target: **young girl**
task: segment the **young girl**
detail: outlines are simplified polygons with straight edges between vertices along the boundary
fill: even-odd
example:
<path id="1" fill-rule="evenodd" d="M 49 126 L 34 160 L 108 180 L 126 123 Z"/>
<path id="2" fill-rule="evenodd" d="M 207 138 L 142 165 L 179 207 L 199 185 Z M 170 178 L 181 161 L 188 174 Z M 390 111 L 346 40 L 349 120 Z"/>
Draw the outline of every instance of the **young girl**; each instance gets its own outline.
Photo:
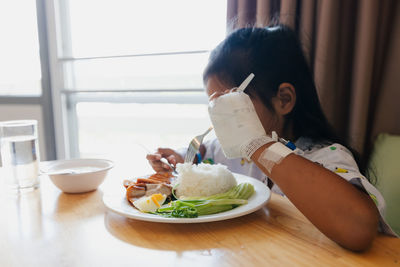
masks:
<path id="1" fill-rule="evenodd" d="M 210 98 L 209 113 L 218 139 L 207 143 L 201 149 L 201 157 L 228 166 L 230 170 L 264 180 L 270 187 L 274 184 L 273 191 L 282 193 L 323 233 L 337 243 L 351 250 L 364 250 L 370 246 L 378 230 L 395 235 L 383 219 L 384 201 L 381 195 L 360 172 L 350 151 L 343 146 L 333 132 L 321 109 L 313 79 L 296 34 L 286 26 L 281 25 L 270 28 L 245 28 L 237 30 L 228 36 L 212 53 L 204 74 L 204 81 L 207 93 Z M 166 157 L 170 163 L 175 164 L 183 161 L 182 153 L 169 149 L 159 149 L 157 153 L 146 156 L 155 171 L 165 171 L 168 167 L 159 161 L 161 157 Z M 231 88 L 238 87 L 251 73 L 255 75 L 243 92 Z M 290 149 L 277 140 L 295 140 Z"/>

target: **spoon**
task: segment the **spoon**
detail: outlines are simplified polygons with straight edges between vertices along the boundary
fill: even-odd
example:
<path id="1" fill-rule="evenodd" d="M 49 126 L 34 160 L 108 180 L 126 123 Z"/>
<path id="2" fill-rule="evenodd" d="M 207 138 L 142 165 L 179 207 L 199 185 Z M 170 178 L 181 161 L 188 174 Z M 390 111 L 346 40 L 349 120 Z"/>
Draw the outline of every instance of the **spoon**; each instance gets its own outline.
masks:
<path id="1" fill-rule="evenodd" d="M 51 171 L 48 172 L 40 170 L 39 174 L 42 175 L 61 175 L 78 174 L 79 172 L 79 171 L 68 169 L 66 169 L 64 170 L 51 172 Z"/>
<path id="2" fill-rule="evenodd" d="M 163 156 L 160 160 L 160 161 L 168 166 L 172 169 L 173 173 L 178 174 L 176 170 L 175 166 L 174 166 L 168 162 L 169 161 L 165 158 Z M 138 144 L 147 151 L 147 153 L 151 154 L 152 152 L 147 147 L 140 143 L 136 143 Z"/>
<path id="3" fill-rule="evenodd" d="M 169 163 L 167 159 L 162 157 L 160 160 L 161 162 L 167 165 L 172 169 L 175 174 L 177 174 L 177 172 L 175 166 L 173 166 L 173 165 Z"/>

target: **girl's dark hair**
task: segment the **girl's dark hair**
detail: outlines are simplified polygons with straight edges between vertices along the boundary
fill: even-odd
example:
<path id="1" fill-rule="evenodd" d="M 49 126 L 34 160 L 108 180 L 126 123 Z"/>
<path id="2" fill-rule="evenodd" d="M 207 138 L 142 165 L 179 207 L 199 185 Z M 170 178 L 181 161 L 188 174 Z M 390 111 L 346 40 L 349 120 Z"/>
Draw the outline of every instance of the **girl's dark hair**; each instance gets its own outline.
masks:
<path id="1" fill-rule="evenodd" d="M 213 50 L 203 76 L 205 82 L 211 76 L 216 76 L 220 82 L 231 87 L 238 86 L 250 73 L 254 73 L 255 77 L 244 92 L 252 96 L 257 95 L 267 108 L 274 112 L 271 102 L 272 97 L 276 96 L 279 86 L 284 82 L 292 84 L 296 91 L 296 103 L 293 109 L 286 117 L 284 131 L 290 124 L 295 138 L 307 137 L 316 142 L 340 142 L 339 138 L 335 134 L 322 111 L 311 71 L 308 65 L 296 33 L 284 24 L 272 27 L 258 28 L 242 28 L 233 32 Z"/>

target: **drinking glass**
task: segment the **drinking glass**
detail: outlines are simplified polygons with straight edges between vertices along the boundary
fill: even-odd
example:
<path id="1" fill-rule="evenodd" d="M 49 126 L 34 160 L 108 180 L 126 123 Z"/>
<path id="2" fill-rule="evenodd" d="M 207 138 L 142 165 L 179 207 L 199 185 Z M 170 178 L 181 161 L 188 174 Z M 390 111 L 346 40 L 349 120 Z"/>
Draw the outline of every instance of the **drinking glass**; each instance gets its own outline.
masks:
<path id="1" fill-rule="evenodd" d="M 0 177 L 3 181 L 6 187 L 14 191 L 29 191 L 38 188 L 39 184 L 39 167 L 40 157 L 38 141 L 37 120 L 16 120 L 14 121 L 4 121 L 0 122 Z"/>

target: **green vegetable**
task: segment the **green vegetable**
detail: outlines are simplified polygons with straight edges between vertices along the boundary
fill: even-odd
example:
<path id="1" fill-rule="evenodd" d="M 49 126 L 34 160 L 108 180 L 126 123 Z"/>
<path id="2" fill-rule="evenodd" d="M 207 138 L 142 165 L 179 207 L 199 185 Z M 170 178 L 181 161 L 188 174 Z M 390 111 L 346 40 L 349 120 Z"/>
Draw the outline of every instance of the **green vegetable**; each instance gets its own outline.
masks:
<path id="1" fill-rule="evenodd" d="M 251 197 L 254 192 L 254 186 L 248 183 L 242 183 L 223 193 L 214 195 L 207 197 L 195 197 L 180 199 L 170 202 L 167 207 L 164 206 L 158 209 L 155 213 L 156 214 L 168 217 L 183 218 L 195 218 L 199 216 L 213 214 L 230 210 L 240 205 L 246 204 L 249 197 Z"/>

